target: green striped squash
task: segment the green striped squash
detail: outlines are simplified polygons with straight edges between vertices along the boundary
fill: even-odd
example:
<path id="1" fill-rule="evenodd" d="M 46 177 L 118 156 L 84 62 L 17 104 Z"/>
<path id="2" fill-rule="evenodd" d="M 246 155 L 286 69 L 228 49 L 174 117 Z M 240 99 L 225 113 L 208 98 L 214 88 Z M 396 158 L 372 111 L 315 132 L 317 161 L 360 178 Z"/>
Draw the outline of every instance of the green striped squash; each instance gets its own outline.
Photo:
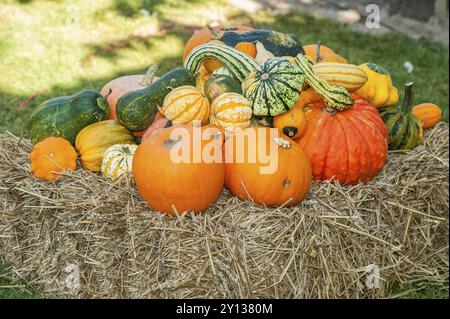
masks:
<path id="1" fill-rule="evenodd" d="M 113 181 L 119 178 L 121 175 L 129 173 L 132 171 L 132 162 L 134 154 L 137 148 L 137 145 L 127 144 L 115 144 L 107 149 L 104 154 L 101 167 L 101 171 L 103 176 L 111 178 Z"/>
<path id="2" fill-rule="evenodd" d="M 184 67 L 191 71 L 192 73 L 196 74 L 200 69 L 201 64 L 204 59 L 209 59 L 211 58 L 216 59 L 222 63 L 239 82 L 241 82 L 253 71 L 260 67 L 258 63 L 250 56 L 231 47 L 217 44 L 207 43 L 194 48 L 190 53 L 184 62 Z"/>
<path id="3" fill-rule="evenodd" d="M 422 140 L 423 130 L 419 119 L 412 114 L 413 94 L 413 83 L 407 83 L 405 87 L 405 96 L 402 104 L 395 106 L 385 108 L 379 111 L 389 133 L 389 138 L 388 145 L 390 150 L 406 150 L 415 148 Z"/>
<path id="4" fill-rule="evenodd" d="M 366 83 L 368 79 L 366 73 L 356 65 L 343 63 L 333 62 L 322 62 L 311 66 L 315 74 L 325 80 L 328 84 L 342 87 L 350 91 L 354 91 L 360 88 Z"/>
<path id="5" fill-rule="evenodd" d="M 244 95 L 248 100 L 252 101 L 253 114 L 257 116 L 275 116 L 287 112 L 294 106 L 300 95 L 304 80 L 303 72 L 297 67 L 293 65 L 287 60 L 274 58 L 268 60 L 259 68 L 248 75 L 242 84 Z"/>
<path id="6" fill-rule="evenodd" d="M 220 61 L 230 71 L 234 78 L 241 82 L 244 96 L 252 102 L 253 114 L 259 116 L 265 116 L 269 115 L 273 116 L 285 113 L 294 106 L 299 97 L 304 80 L 304 76 L 302 70 L 285 59 L 279 58 L 268 59 L 264 64 L 260 65 L 252 58 L 248 55 L 228 46 L 213 44 L 205 44 L 194 48 L 186 59 L 184 66 L 193 73 L 197 73 L 203 60 L 209 58 L 214 58 Z"/>
<path id="7" fill-rule="evenodd" d="M 335 86 L 328 84 L 326 80 L 315 74 L 312 68 L 312 60 L 305 55 L 298 54 L 295 59 L 298 66 L 304 74 L 306 83 L 316 91 L 323 98 L 324 102 L 329 109 L 336 110 L 344 110 L 348 109 L 353 106 L 354 102 L 349 92 L 344 88 L 339 86 Z"/>

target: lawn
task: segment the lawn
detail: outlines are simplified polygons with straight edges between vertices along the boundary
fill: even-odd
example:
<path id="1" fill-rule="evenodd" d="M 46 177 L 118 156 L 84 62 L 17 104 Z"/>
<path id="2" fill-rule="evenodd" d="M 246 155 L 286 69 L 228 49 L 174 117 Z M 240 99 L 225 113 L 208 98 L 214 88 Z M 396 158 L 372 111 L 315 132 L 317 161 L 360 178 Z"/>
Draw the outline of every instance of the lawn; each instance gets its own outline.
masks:
<path id="1" fill-rule="evenodd" d="M 142 73 L 152 64 L 159 64 L 158 74 L 162 74 L 180 65 L 184 44 L 194 29 L 205 26 L 209 22 L 250 24 L 257 28 L 268 28 L 296 35 L 303 44 L 315 43 L 319 40 L 347 58 L 351 63 L 358 64 L 372 62 L 382 65 L 389 70 L 396 85 L 401 88 L 408 81 L 415 82 L 415 97 L 417 103 L 429 101 L 440 105 L 444 111 L 444 118 L 448 123 L 448 108 L 449 84 L 448 65 L 449 49 L 443 45 L 425 40 L 413 40 L 399 33 L 390 33 L 374 36 L 351 30 L 346 26 L 335 22 L 298 13 L 276 15 L 265 10 L 251 15 L 228 6 L 225 0 L 210 2 L 203 0 L 151 0 L 47 1 L 5 0 L 0 6 L 0 133 L 7 130 L 21 135 L 28 115 L 41 103 L 50 97 L 73 94 L 83 89 L 100 89 L 106 82 L 121 75 Z M 22 288 L 1 287 L 19 285 L 0 275 L 0 298 L 33 297 Z M 425 289 L 429 297 L 448 297 L 448 292 L 432 288 L 431 294 L 424 285 L 417 288 L 407 285 L 396 285 L 393 292 L 403 298 L 402 291 L 419 293 Z M 403 65 L 406 60 L 414 64 L 414 71 L 409 74 Z"/>

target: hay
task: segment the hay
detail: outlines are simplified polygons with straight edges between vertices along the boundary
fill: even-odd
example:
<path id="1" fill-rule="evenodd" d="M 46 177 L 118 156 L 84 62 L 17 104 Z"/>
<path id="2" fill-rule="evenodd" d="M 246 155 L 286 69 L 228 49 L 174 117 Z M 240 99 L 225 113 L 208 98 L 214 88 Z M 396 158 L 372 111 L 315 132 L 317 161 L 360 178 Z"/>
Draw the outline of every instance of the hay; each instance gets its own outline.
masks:
<path id="1" fill-rule="evenodd" d="M 31 144 L 8 133 L 0 136 L 0 257 L 10 266 L 10 273 L 16 276 L 30 278 L 47 294 L 67 297 L 218 298 L 325 298 L 384 297 L 389 295 L 389 284 L 395 282 L 426 281 L 448 288 L 448 219 L 449 192 L 448 125 L 443 123 L 426 133 L 424 144 L 409 152 L 390 152 L 388 163 L 373 182 L 353 187 L 341 187 L 333 183 L 315 182 L 307 199 L 296 207 L 275 209 L 260 207 L 238 200 L 225 191 L 215 205 L 202 215 L 189 215 L 176 219 L 151 211 L 140 199 L 130 178 L 124 178 L 115 184 L 97 175 L 79 170 L 55 183 L 40 182 L 31 177 L 27 158 Z M 366 267 L 376 264 L 380 272 L 380 287 L 371 289 L 369 284 L 376 283 L 376 273 Z M 76 266 L 80 271 L 80 286 L 73 280 Z"/>

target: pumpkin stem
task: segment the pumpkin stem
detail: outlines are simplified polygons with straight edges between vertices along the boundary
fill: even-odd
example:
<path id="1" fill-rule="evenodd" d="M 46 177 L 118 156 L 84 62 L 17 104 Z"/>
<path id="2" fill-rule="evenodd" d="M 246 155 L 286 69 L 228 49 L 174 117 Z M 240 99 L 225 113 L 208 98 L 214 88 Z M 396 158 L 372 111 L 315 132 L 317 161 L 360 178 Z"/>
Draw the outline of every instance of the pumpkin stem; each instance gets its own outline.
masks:
<path id="1" fill-rule="evenodd" d="M 275 143 L 279 146 L 284 149 L 288 149 L 291 148 L 291 142 L 281 137 L 277 137 L 275 138 L 274 139 Z"/>
<path id="2" fill-rule="evenodd" d="M 164 128 L 168 128 L 172 126 L 172 121 L 171 120 L 167 120 L 167 121 L 164 126 Z"/>
<path id="3" fill-rule="evenodd" d="M 409 111 L 411 108 L 413 104 L 414 97 L 413 92 L 413 82 L 410 82 L 405 84 L 405 89 L 404 98 L 402 103 L 399 108 L 401 109 L 401 111 L 405 113 Z"/>
<path id="4" fill-rule="evenodd" d="M 316 52 L 316 63 L 319 63 L 320 59 L 320 53 L 321 43 L 320 39 L 317 43 Z"/>
<path id="5" fill-rule="evenodd" d="M 138 83 L 140 84 L 138 85 L 144 86 L 148 86 L 151 84 L 152 84 L 154 78 L 157 70 L 158 69 L 158 65 L 151 65 L 148 69 L 142 81 Z"/>
<path id="6" fill-rule="evenodd" d="M 103 97 L 103 96 L 97 98 L 97 104 L 99 108 L 105 112 L 106 116 L 106 118 L 109 117 L 109 106 L 107 100 L 107 99 L 112 92 L 112 89 L 110 88 L 108 93 Z"/>

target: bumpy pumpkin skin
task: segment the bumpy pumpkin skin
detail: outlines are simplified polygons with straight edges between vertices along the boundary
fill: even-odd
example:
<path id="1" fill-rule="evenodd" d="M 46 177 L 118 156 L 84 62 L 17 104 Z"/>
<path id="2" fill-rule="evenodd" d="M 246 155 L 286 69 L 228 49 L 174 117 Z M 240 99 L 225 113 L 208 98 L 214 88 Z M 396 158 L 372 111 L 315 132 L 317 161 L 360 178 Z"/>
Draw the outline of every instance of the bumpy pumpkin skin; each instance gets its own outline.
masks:
<path id="1" fill-rule="evenodd" d="M 201 121 L 202 124 L 206 124 L 209 116 L 210 104 L 208 99 L 200 88 L 190 86 L 181 86 L 171 91 L 164 100 L 163 107 L 159 112 L 174 124 L 191 124 L 195 121 Z"/>
<path id="2" fill-rule="evenodd" d="M 387 155 L 387 146 L 388 132 L 376 108 L 356 94 L 351 94 L 355 104 L 349 109 L 332 113 L 325 109 L 325 104 L 322 100 L 308 104 L 304 106 L 307 126 L 304 135 L 297 141 L 311 159 L 314 179 L 321 180 L 329 180 L 334 179 L 343 184 L 355 184 L 370 181 L 384 165 Z"/>
<path id="3" fill-rule="evenodd" d="M 176 136 L 170 136 L 176 127 L 163 129 L 153 134 L 138 146 L 133 161 L 133 175 L 139 193 L 152 209 L 172 215 L 181 214 L 186 211 L 203 212 L 216 201 L 220 194 L 224 181 L 224 165 L 221 158 L 216 162 L 205 162 L 201 155 L 198 161 L 194 163 L 192 152 L 189 162 L 175 163 L 170 156 L 174 146 L 184 149 L 194 149 L 192 138 L 188 141 L 184 140 L 178 141 Z M 203 140 L 200 145 L 202 152 L 211 139 L 221 155 L 223 137 L 217 129 L 212 129 L 214 133 L 210 140 Z M 193 137 L 193 126 L 183 126 L 189 137 Z"/>
<path id="4" fill-rule="evenodd" d="M 388 145 L 390 150 L 407 150 L 415 148 L 422 140 L 423 130 L 419 119 L 411 113 L 413 98 L 412 91 L 413 83 L 408 83 L 405 87 L 405 95 L 403 103 L 396 106 L 384 108 L 380 111 L 381 116 L 389 132 L 389 140 Z"/>
<path id="5" fill-rule="evenodd" d="M 287 206 L 294 206 L 304 199 L 308 192 L 312 178 L 311 165 L 309 158 L 303 150 L 294 141 L 283 135 L 277 129 L 275 137 L 271 137 L 270 130 L 275 130 L 265 127 L 250 127 L 229 137 L 225 143 L 225 158 L 227 159 L 225 165 L 225 184 L 228 190 L 239 198 L 251 200 L 258 204 L 262 204 L 270 206 L 280 206 L 284 204 Z M 236 156 L 243 148 L 247 150 L 248 142 L 240 142 L 242 137 L 249 131 L 253 131 L 256 137 L 256 150 L 264 150 L 263 154 L 275 162 L 275 157 L 278 157 L 278 164 L 274 171 L 269 174 L 262 174 L 260 169 L 264 167 L 268 168 L 269 163 L 265 162 L 261 162 L 257 154 L 255 162 L 251 160 L 251 154 L 243 153 L 243 161 Z M 265 136 L 258 134 L 259 130 L 265 130 Z M 271 144 L 275 152 L 270 154 Z M 226 158 L 232 158 L 231 162 Z"/>
<path id="6" fill-rule="evenodd" d="M 366 63 L 359 66 L 366 74 L 368 79 L 364 85 L 355 92 L 371 104 L 378 108 L 395 105 L 399 101 L 398 89 L 393 85 L 391 77 L 386 69 L 373 63 Z"/>
<path id="7" fill-rule="evenodd" d="M 117 144 L 108 148 L 105 152 L 103 156 L 102 164 L 101 169 L 102 175 L 111 179 L 114 181 L 124 174 L 131 173 L 132 169 L 132 159 L 138 145 L 126 144 Z"/>
<path id="8" fill-rule="evenodd" d="M 441 121 L 442 117 L 442 109 L 438 105 L 431 103 L 423 103 L 418 105 L 417 105 L 412 108 L 412 114 L 418 118 L 422 125 L 423 129 L 431 128 Z"/>
<path id="9" fill-rule="evenodd" d="M 29 157 L 31 164 L 31 170 L 36 177 L 43 180 L 52 181 L 62 177 L 62 175 L 52 172 L 60 172 L 63 170 L 67 170 L 72 171 L 76 169 L 77 154 L 70 142 L 61 137 L 49 137 L 35 144 Z"/>
<path id="10" fill-rule="evenodd" d="M 77 136 L 75 144 L 78 153 L 79 153 L 81 162 L 83 167 L 84 168 L 91 171 L 100 171 L 104 153 L 110 146 L 117 144 L 135 144 L 135 139 L 129 130 L 114 120 L 105 120 L 85 127 Z"/>
<path id="11" fill-rule="evenodd" d="M 250 126 L 252 114 L 251 102 L 249 101 L 241 95 L 236 93 L 224 93 L 215 99 L 211 107 L 210 123 L 213 125 L 217 125 L 226 131 L 232 132 L 238 128 L 244 129 Z"/>

